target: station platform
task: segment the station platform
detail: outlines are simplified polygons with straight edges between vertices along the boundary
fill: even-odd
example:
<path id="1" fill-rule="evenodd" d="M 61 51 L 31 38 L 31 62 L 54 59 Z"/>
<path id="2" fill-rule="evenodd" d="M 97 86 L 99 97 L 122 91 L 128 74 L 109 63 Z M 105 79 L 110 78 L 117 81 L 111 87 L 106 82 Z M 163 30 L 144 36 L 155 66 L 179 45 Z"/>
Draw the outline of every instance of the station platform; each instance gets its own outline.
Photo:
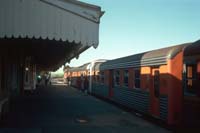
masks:
<path id="1" fill-rule="evenodd" d="M 113 105 L 95 97 L 87 94 L 85 94 L 72 87 L 68 87 L 64 85 L 50 85 L 46 87 L 39 87 L 36 91 L 32 93 L 28 93 L 23 96 L 15 97 L 10 100 L 10 110 L 9 114 L 5 117 L 1 125 L 0 133 L 59 133 L 135 133 L 167 133 L 171 131 L 165 129 L 147 121 Z"/>

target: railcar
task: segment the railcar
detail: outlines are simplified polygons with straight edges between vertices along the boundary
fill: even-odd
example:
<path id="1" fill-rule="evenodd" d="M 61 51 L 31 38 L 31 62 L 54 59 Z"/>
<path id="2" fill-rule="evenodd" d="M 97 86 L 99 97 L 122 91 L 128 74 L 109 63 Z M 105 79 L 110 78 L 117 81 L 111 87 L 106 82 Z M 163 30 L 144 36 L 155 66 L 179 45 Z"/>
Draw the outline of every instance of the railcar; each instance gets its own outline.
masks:
<path id="1" fill-rule="evenodd" d="M 68 71 L 69 78 L 71 83 L 71 86 L 75 87 L 79 89 L 81 88 L 81 84 L 82 84 L 83 77 L 88 76 L 89 71 L 87 67 L 90 63 L 87 63 L 83 65 L 82 66 L 70 68 Z"/>
<path id="2" fill-rule="evenodd" d="M 102 84 L 104 80 L 103 78 L 104 78 L 100 72 L 100 65 L 107 61 L 108 60 L 96 60 L 98 61 L 94 61 L 90 64 L 92 64 L 90 70 L 91 68 L 90 81 L 89 79 L 90 85 L 90 91 L 88 91 L 92 94 L 97 95 L 102 95 L 103 93 L 101 89 L 101 88 L 103 84 Z"/>
<path id="3" fill-rule="evenodd" d="M 89 91 L 87 92 L 92 93 L 92 88 L 96 88 L 97 87 L 93 87 L 91 86 L 96 85 L 95 83 L 99 81 L 99 68 L 100 64 L 101 64 L 107 60 L 102 59 L 98 59 L 100 60 L 97 60 L 90 62 L 78 67 L 71 67 L 73 68 L 68 67 L 65 69 L 64 76 L 65 79 L 69 79 L 71 83 L 71 85 L 75 87 L 80 89 L 81 87 L 82 81 L 83 83 L 83 79 L 86 75 L 89 80 Z"/>
<path id="4" fill-rule="evenodd" d="M 174 46 L 151 51 L 129 56 L 108 61 L 102 63 L 99 67 L 100 70 L 98 75 L 100 79 L 98 82 L 93 82 L 92 93 L 107 98 L 125 106 L 135 109 L 145 114 L 147 114 L 166 122 L 168 125 L 190 124 L 198 126 L 200 118 L 200 41 L 195 41 L 197 42 L 183 44 Z"/>

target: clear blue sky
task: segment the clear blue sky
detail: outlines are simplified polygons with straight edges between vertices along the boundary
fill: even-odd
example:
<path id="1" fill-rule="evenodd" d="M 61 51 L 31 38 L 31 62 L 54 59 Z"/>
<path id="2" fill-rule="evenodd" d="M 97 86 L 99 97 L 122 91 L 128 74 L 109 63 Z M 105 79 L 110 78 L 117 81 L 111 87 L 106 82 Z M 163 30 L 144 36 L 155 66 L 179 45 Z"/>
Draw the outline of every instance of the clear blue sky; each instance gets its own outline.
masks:
<path id="1" fill-rule="evenodd" d="M 92 47 L 80 55 L 78 60 L 76 59 L 71 60 L 69 66 L 78 66 L 93 60 L 100 59 L 112 59 L 147 51 L 160 48 L 183 43 L 196 41 L 196 40 L 200 39 L 200 0 L 81 0 L 81 1 L 100 6 L 106 12 L 101 19 L 100 28 L 99 40 L 100 40 L 97 50 Z"/>

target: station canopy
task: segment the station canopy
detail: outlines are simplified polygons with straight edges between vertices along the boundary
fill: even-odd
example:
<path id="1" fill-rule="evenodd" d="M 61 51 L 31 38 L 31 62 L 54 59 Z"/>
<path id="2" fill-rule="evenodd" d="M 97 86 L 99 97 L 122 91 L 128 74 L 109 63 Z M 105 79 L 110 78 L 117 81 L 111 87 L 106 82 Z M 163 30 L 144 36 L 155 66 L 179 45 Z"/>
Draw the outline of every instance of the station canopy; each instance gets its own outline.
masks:
<path id="1" fill-rule="evenodd" d="M 9 55 L 18 56 L 29 56 L 34 57 L 34 62 L 42 68 L 56 69 L 73 58 L 78 57 L 80 53 L 92 46 L 95 48 L 98 46 L 99 40 L 99 27 L 100 19 L 103 14 L 100 7 L 93 5 L 74 0 L 0 0 L 0 49 L 1 55 L 5 55 L 9 53 Z"/>

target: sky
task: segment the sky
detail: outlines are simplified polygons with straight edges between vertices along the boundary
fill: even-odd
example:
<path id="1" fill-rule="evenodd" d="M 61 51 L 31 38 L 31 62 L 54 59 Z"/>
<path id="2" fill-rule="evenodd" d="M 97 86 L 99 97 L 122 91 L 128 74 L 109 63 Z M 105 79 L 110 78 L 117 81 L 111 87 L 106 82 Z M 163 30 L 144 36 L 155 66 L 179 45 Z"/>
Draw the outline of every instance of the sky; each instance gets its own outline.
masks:
<path id="1" fill-rule="evenodd" d="M 87 50 L 81 54 L 78 59 L 74 59 L 67 65 L 74 66 L 79 66 L 85 63 L 98 59 L 113 59 L 121 57 L 135 54 L 147 51 L 170 46 L 189 42 L 193 42 L 200 39 L 200 0 L 80 0 L 83 2 L 100 6 L 105 13 L 101 19 L 99 33 L 99 45 L 97 49 L 95 49 L 92 47 Z"/>

